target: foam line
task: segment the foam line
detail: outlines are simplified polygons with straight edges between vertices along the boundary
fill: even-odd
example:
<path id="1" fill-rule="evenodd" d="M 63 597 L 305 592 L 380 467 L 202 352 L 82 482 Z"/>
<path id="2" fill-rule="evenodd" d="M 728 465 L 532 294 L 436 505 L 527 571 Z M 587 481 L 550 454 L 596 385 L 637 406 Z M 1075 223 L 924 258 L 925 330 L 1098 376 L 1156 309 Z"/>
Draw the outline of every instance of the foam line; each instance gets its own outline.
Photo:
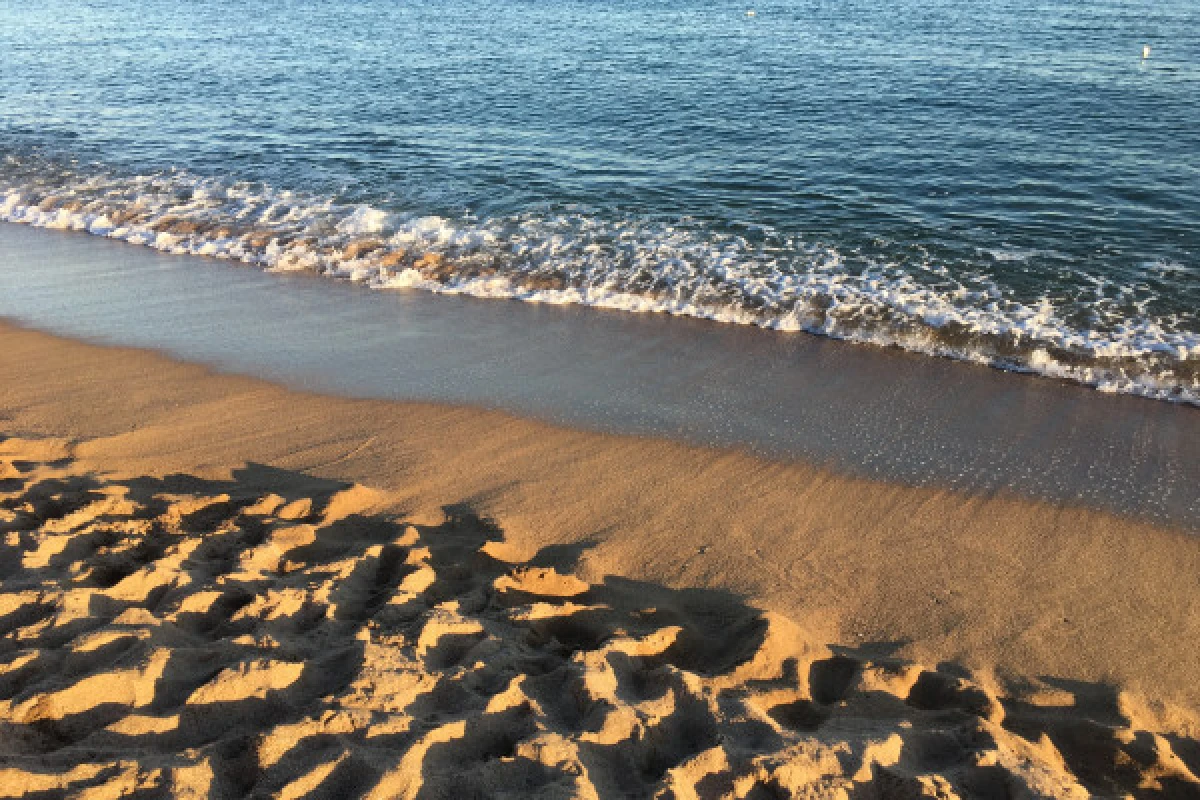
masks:
<path id="1" fill-rule="evenodd" d="M 845 258 L 836 248 L 803 242 L 767 229 L 729 234 L 690 220 L 666 222 L 633 217 L 602 218 L 581 212 L 456 220 L 338 202 L 329 197 L 197 176 L 181 171 L 139 176 L 41 174 L 27 170 L 22 178 L 0 184 L 0 219 L 45 228 L 86 232 L 174 253 L 235 260 L 275 271 L 304 270 L 381 289 L 409 289 L 556 304 L 577 304 L 636 313 L 665 313 L 785 331 L 800 331 L 1076 381 L 1099 389 L 1200 405 L 1200 335 L 1194 319 L 1131 313 L 1097 294 L 1083 314 L 1045 296 L 1033 303 L 1020 303 L 983 272 L 955 274 L 933 262 L 916 267 Z"/>

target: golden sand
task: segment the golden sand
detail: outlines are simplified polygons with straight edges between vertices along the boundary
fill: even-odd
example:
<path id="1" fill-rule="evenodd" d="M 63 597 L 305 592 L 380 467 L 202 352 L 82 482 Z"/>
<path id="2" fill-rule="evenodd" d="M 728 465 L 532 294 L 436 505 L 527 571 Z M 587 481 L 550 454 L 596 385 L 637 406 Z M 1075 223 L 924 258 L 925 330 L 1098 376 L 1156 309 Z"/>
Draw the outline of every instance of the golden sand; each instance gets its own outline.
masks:
<path id="1" fill-rule="evenodd" d="M 4 326 L 0 344 L 0 796 L 407 797 L 710 797 L 1195 796 L 1200 790 L 1198 543 L 1190 535 L 1085 509 L 870 482 L 735 453 L 555 428 L 487 411 L 310 396 L 129 350 L 100 348 Z"/>

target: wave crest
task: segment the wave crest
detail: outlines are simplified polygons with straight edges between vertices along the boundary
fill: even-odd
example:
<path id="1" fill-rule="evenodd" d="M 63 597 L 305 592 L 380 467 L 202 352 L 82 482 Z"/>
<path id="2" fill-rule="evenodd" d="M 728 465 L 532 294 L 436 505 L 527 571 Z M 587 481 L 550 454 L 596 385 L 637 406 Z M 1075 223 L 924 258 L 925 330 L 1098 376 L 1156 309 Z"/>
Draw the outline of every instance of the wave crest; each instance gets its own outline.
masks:
<path id="1" fill-rule="evenodd" d="M 1079 325 L 1079 309 L 1065 310 L 1048 298 L 1019 303 L 982 272 L 951 271 L 928 262 L 913 266 L 846 258 L 834 247 L 803 242 L 767 228 L 748 226 L 720 232 L 688 218 L 669 222 L 633 217 L 607 218 L 578 211 L 458 220 L 395 211 L 256 184 L 205 178 L 179 171 L 132 177 L 25 168 L 5 170 L 19 177 L 0 183 L 0 219 L 52 229 L 84 231 L 168 252 L 231 259 L 278 271 L 305 270 L 382 289 L 407 288 L 548 303 L 585 305 L 635 312 L 666 313 L 883 345 L 1075 381 L 1101 389 L 1200 405 L 1200 335 L 1176 317 L 1120 314 L 1097 301 L 1083 316 L 1104 324 Z"/>

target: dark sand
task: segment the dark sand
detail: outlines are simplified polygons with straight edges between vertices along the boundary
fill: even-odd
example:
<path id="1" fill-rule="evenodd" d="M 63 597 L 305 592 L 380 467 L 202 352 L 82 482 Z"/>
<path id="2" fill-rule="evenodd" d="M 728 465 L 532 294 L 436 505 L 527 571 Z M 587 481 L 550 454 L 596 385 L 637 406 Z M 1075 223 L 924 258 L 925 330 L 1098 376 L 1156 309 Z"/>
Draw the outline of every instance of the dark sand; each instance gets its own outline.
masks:
<path id="1" fill-rule="evenodd" d="M 164 351 L 185 360 L 273 380 L 295 388 L 370 398 L 442 402 L 500 409 L 543 420 L 609 432 L 653 434 L 827 466 L 843 474 L 981 493 L 1006 492 L 1058 503 L 1077 503 L 1196 529 L 1200 521 L 1200 409 L 1125 396 L 1109 396 L 1075 385 L 891 350 L 694 320 L 404 292 L 380 292 L 305 275 L 264 274 L 256 268 L 203 258 L 172 256 L 91 236 L 0 224 L 0 315 L 64 335 Z"/>

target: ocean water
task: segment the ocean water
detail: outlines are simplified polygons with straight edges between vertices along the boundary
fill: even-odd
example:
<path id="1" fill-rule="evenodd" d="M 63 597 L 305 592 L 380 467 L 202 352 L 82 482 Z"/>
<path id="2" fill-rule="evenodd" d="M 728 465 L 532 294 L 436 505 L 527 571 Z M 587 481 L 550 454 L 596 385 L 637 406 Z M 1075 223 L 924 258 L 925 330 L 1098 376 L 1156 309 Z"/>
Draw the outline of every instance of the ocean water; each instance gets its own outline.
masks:
<path id="1" fill-rule="evenodd" d="M 306 270 L 383 289 L 411 289 L 687 315 L 902 348 L 1078 381 L 1103 389 L 1200 405 L 1200 5 L 1193 0 L 786 2 L 742 3 L 546 0 L 436 3 L 165 0 L 0 3 L 0 216 L 3 220 L 95 234 L 168 251 L 230 259 L 273 270 Z"/>

